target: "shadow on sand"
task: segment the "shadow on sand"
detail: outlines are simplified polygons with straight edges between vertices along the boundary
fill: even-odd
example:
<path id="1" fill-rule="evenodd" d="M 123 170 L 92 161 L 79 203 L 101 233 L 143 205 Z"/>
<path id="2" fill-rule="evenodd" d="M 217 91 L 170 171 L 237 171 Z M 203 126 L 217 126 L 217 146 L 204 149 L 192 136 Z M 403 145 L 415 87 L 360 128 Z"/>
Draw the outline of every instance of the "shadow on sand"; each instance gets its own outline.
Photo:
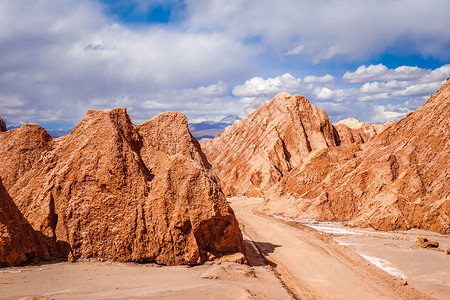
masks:
<path id="1" fill-rule="evenodd" d="M 259 242 L 247 240 L 244 240 L 245 247 L 246 249 L 247 259 L 250 266 L 269 266 L 276 267 L 277 265 L 271 261 L 266 258 L 267 254 L 273 253 L 276 248 L 281 247 L 281 245 L 276 245 L 271 243 L 265 242 Z"/>

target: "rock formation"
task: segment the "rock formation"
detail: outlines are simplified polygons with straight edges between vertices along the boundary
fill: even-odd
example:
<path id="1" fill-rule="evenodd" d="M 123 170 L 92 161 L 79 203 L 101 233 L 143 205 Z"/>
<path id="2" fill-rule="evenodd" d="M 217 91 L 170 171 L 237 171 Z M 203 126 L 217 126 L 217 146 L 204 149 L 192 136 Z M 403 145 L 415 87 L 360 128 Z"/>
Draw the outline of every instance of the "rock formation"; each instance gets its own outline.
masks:
<path id="1" fill-rule="evenodd" d="M 422 107 L 408 115 L 379 134 L 362 146 L 354 145 L 324 149 L 312 153 L 304 159 L 303 163 L 293 170 L 278 185 L 273 187 L 261 209 L 269 214 L 280 214 L 293 218 L 302 219 L 309 218 L 332 221 L 347 221 L 348 225 L 374 228 L 383 230 L 406 229 L 413 227 L 445 233 L 450 233 L 450 106 L 450 79 Z"/>
<path id="2" fill-rule="evenodd" d="M 7 129 L 5 122 L 4 123 L 3 119 L 0 118 L 0 132 L 4 132 L 8 130 Z"/>
<path id="3" fill-rule="evenodd" d="M 133 125 L 124 108 L 99 111 L 90 111 L 69 135 L 53 140 L 44 129 L 36 125 L 28 125 L 0 134 L 0 174 L 6 188 L 19 209 L 35 230 L 44 236 L 52 254 L 75 259 L 85 259 L 94 258 L 121 261 L 155 262 L 169 265 L 202 263 L 211 258 L 244 251 L 242 236 L 233 212 L 220 189 L 217 177 L 211 172 L 211 168 L 198 143 L 190 134 L 185 116 L 180 113 L 166 112 L 139 126 Z"/>
<path id="4" fill-rule="evenodd" d="M 264 103 L 242 120 L 235 123 L 214 139 L 200 143 L 214 169 L 221 179 L 222 187 L 226 195 L 241 195 L 255 197 L 261 197 L 293 169 L 302 164 L 303 158 L 313 151 L 341 145 L 360 144 L 365 143 L 384 129 L 392 124 L 392 122 L 381 125 L 376 125 L 349 118 L 340 122 L 333 126 L 324 111 L 319 109 L 302 96 L 285 93 L 280 93 L 271 100 Z"/>
<path id="5" fill-rule="evenodd" d="M 388 127 L 395 123 L 395 121 L 391 121 L 380 125 L 376 125 L 372 123 L 362 122 L 353 118 L 348 118 L 339 122 L 334 125 L 337 132 L 337 141 L 338 145 L 348 145 L 354 143 L 360 144 L 365 143 Z"/>
<path id="6" fill-rule="evenodd" d="M 431 241 L 426 238 L 422 237 L 419 237 L 414 245 L 415 247 L 428 248 L 438 248 L 439 246 L 439 242 L 437 241 Z"/>
<path id="7" fill-rule="evenodd" d="M 302 158 L 312 151 L 332 146 L 336 146 L 335 133 L 333 126 L 325 112 L 308 102 L 307 98 L 297 95 L 293 96 L 287 93 L 280 93 L 273 99 L 264 103 L 243 119 L 234 123 L 221 134 L 203 146 L 204 151 L 221 180 L 225 194 L 230 195 L 235 194 L 258 197 L 263 195 L 266 190 L 279 181 L 284 176 L 301 163 Z"/>
<path id="8" fill-rule="evenodd" d="M 20 212 L 0 180 L 0 267 L 9 266 L 17 266 L 27 262 L 34 261 L 41 258 L 45 258 L 45 248 L 39 239 L 37 234 L 23 216 Z"/>

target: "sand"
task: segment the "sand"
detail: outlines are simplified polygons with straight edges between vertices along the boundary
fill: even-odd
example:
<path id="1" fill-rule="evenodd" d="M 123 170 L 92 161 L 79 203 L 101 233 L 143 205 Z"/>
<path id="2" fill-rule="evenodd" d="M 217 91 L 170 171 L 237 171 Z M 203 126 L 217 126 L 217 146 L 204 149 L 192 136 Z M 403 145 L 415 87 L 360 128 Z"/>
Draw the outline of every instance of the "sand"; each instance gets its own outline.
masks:
<path id="1" fill-rule="evenodd" d="M 269 268 L 265 266 L 250 267 L 233 263 L 212 264 L 194 267 L 178 266 L 174 267 L 160 266 L 149 264 L 142 265 L 130 263 L 78 262 L 74 263 L 66 262 L 61 262 L 36 266 L 0 269 L 0 299 L 18 299 L 23 297 L 42 296 L 52 299 L 150 299 L 286 299 L 290 298 Z"/>
<path id="2" fill-rule="evenodd" d="M 242 198 L 229 198 L 244 235 L 249 265 L 224 262 L 210 262 L 204 265 L 192 267 L 182 266 L 172 267 L 146 264 L 80 261 L 75 263 L 65 262 L 56 262 L 24 267 L 0 269 L 0 299 L 16 299 L 39 296 L 50 299 L 262 299 L 431 299 L 430 295 L 440 299 L 449 299 L 449 264 L 450 257 L 439 251 L 411 248 L 416 236 L 425 236 L 440 241 L 445 248 L 450 237 L 422 231 L 394 232 L 387 233 L 362 229 L 348 228 L 336 223 L 308 223 L 312 228 L 299 223 L 261 214 L 255 211 L 262 199 Z"/>
<path id="3" fill-rule="evenodd" d="M 256 210 L 263 199 L 236 197 L 229 199 L 245 235 L 250 238 L 268 261 L 273 264 L 287 288 L 292 291 L 296 298 L 307 299 L 426 299 L 430 298 L 402 280 L 383 271 L 366 260 L 353 250 L 334 241 L 330 236 L 322 234 L 316 230 L 299 223 L 280 219 L 257 213 Z"/>
<path id="4" fill-rule="evenodd" d="M 340 223 L 322 222 L 316 222 L 313 224 L 307 224 L 322 232 L 327 233 L 340 244 L 348 247 L 354 250 L 375 265 L 396 276 L 404 278 L 411 285 L 415 287 L 419 290 L 438 299 L 450 299 L 450 255 L 446 255 L 445 251 L 450 245 L 450 236 L 428 231 L 414 229 L 406 231 L 393 231 L 389 232 L 377 231 L 372 229 L 350 228 L 342 226 Z M 439 242 L 439 248 L 435 249 L 430 249 L 417 248 L 414 245 L 418 237 L 425 237 L 430 240 Z"/>

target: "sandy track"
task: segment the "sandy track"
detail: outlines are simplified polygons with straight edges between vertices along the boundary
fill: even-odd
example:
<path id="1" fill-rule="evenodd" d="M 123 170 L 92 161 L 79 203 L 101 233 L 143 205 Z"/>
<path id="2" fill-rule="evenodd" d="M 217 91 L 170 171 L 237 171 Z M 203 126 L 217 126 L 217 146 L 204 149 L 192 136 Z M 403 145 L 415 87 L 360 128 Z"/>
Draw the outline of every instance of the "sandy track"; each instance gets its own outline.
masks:
<path id="1" fill-rule="evenodd" d="M 382 271 L 369 263 L 352 250 L 338 244 L 329 237 L 322 235 L 316 231 L 300 224 L 280 220 L 254 212 L 262 200 L 251 198 L 231 198 L 230 202 L 241 225 L 244 235 L 251 239 L 267 260 L 273 264 L 281 279 L 294 294 L 296 298 L 307 299 L 428 299 L 431 298 L 421 293 L 410 286 L 404 285 L 404 281 L 396 278 Z"/>

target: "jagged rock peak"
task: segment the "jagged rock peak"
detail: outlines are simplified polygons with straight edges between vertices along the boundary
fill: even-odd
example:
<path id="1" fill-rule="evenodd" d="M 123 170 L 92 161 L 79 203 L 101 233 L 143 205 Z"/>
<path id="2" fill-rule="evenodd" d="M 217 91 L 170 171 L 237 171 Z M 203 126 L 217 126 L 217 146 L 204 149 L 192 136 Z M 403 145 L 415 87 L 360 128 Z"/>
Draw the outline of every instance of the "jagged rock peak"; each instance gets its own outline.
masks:
<path id="1" fill-rule="evenodd" d="M 362 127 L 366 124 L 368 123 L 364 122 L 363 122 L 351 117 L 349 117 L 336 123 L 335 125 L 343 124 L 352 129 L 358 129 Z"/>
<path id="2" fill-rule="evenodd" d="M 346 145 L 354 143 L 358 144 L 362 144 L 367 142 L 388 127 L 395 123 L 395 119 L 386 123 L 379 125 L 367 122 L 363 122 L 358 120 L 354 118 L 349 117 L 349 118 L 339 121 L 334 126 L 338 135 L 336 137 L 338 145 Z"/>
<path id="3" fill-rule="evenodd" d="M 334 129 L 328 117 L 323 110 L 319 109 L 302 96 L 285 93 L 280 93 L 271 100 L 263 102 L 260 106 L 244 118 L 225 129 L 223 133 L 205 144 L 203 148 L 210 162 L 221 179 L 226 194 L 230 195 L 234 194 L 252 196 L 262 196 L 265 190 L 277 182 L 294 167 L 298 165 L 304 156 L 314 150 L 336 145 L 334 134 Z"/>
<path id="4" fill-rule="evenodd" d="M 185 115 L 179 112 L 167 111 L 138 126 L 140 134 L 147 137 L 152 146 L 170 155 L 181 154 L 190 158 L 199 163 L 205 168 L 210 169 L 210 165 L 202 151 L 199 143 L 190 133 L 187 119 Z"/>

